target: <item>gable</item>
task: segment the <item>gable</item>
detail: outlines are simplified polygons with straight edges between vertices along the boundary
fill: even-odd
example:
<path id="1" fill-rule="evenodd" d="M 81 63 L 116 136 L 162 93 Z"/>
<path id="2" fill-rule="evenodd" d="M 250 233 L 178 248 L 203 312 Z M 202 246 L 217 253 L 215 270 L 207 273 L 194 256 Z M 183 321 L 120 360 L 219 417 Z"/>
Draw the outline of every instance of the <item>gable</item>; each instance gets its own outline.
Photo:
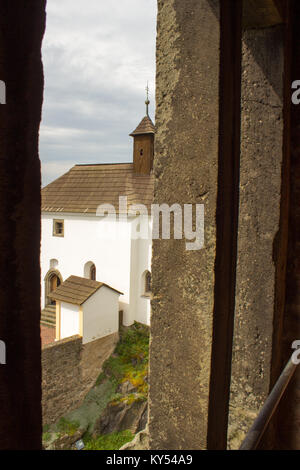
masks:
<path id="1" fill-rule="evenodd" d="M 57 301 L 63 302 L 75 305 L 82 305 L 86 301 L 97 291 L 104 286 L 109 289 L 110 289 L 119 295 L 123 294 L 122 293 L 111 287 L 106 284 L 96 281 L 91 280 L 86 278 L 82 278 L 77 276 L 71 276 L 65 281 L 56 289 L 48 296 Z"/>

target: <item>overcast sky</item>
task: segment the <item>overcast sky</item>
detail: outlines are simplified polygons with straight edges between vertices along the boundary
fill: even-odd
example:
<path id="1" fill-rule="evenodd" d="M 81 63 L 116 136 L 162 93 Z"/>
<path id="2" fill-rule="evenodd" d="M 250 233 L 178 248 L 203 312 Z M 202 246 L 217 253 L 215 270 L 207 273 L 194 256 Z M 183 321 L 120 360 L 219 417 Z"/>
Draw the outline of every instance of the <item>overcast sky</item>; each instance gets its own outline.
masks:
<path id="1" fill-rule="evenodd" d="M 42 164 L 43 185 L 47 184 L 65 172 L 76 163 L 91 163 L 124 162 L 132 161 L 132 138 L 127 135 L 133 131 L 145 114 L 145 88 L 148 80 L 150 91 L 150 115 L 154 121 L 155 79 L 156 0 L 47 0 L 47 23 L 43 46 L 43 59 L 45 79 L 43 114 L 40 135 L 40 156 Z"/>

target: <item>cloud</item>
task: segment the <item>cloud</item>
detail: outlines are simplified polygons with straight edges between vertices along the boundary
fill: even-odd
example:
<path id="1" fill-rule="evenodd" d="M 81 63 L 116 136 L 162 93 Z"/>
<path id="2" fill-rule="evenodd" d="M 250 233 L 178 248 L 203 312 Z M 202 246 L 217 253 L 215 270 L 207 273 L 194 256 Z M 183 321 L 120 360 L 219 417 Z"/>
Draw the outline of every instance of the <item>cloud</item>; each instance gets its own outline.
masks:
<path id="1" fill-rule="evenodd" d="M 69 161 L 64 161 L 56 162 L 58 161 L 48 162 L 41 162 L 42 172 L 42 173 L 47 174 L 48 178 L 51 180 L 57 178 L 57 175 L 61 175 L 67 172 L 70 168 L 70 163 L 72 163 L 68 160 Z M 77 163 L 75 162 L 75 160 L 71 166 L 72 166 Z"/>
<path id="2" fill-rule="evenodd" d="M 47 184 L 75 163 L 123 162 L 132 160 L 132 139 L 127 135 L 134 129 L 145 114 L 145 87 L 148 80 L 151 92 L 151 105 L 150 112 L 153 118 L 154 111 L 156 10 L 156 0 L 91 0 L 87 2 L 82 0 L 50 0 L 47 5 L 47 24 L 43 47 L 43 58 L 45 77 L 45 89 L 42 122 L 40 134 L 40 155 L 42 163 L 43 184 Z"/>

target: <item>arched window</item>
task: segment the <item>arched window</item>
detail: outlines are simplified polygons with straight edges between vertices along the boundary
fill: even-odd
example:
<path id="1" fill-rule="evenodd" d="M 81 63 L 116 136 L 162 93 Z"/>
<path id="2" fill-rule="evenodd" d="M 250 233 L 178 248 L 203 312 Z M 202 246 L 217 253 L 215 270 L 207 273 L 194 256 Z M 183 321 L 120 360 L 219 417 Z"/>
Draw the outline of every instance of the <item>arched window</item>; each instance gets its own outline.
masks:
<path id="1" fill-rule="evenodd" d="M 45 282 L 45 306 L 50 305 L 55 305 L 55 301 L 53 299 L 49 298 L 49 296 L 63 281 L 63 279 L 60 273 L 57 269 L 50 269 L 46 275 L 44 280 Z"/>
<path id="2" fill-rule="evenodd" d="M 147 270 L 143 273 L 142 278 L 142 294 L 143 296 L 147 296 L 149 297 L 151 293 L 151 275 L 150 271 Z"/>
<path id="3" fill-rule="evenodd" d="M 84 267 L 84 277 L 88 279 L 95 280 L 96 280 L 96 268 L 95 264 L 91 261 L 90 261 L 86 263 Z"/>
<path id="4" fill-rule="evenodd" d="M 95 281 L 96 279 L 96 266 L 93 264 L 90 269 L 90 279 Z"/>

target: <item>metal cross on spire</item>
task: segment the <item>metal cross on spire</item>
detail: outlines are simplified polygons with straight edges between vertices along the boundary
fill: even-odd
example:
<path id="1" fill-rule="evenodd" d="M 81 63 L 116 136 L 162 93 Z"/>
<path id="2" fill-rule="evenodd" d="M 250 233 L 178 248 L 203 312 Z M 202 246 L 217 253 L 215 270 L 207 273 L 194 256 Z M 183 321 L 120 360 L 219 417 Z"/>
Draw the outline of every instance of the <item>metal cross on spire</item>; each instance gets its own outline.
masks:
<path id="1" fill-rule="evenodd" d="M 150 105 L 149 96 L 149 88 L 148 83 L 147 81 L 146 94 L 147 92 L 145 104 L 146 104 L 146 115 L 149 116 L 149 103 Z"/>

